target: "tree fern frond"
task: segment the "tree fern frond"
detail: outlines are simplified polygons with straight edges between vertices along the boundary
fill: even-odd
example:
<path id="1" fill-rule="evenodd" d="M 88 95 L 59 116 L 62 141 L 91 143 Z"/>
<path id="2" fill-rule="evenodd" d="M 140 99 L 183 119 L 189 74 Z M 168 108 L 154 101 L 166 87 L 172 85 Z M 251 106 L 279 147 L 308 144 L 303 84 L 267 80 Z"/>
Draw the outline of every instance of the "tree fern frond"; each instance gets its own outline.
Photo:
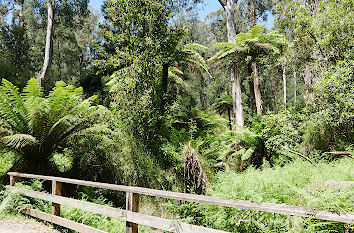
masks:
<path id="1" fill-rule="evenodd" d="M 35 137 L 32 136 L 27 134 L 16 134 L 7 136 L 1 138 L 1 143 L 3 143 L 6 147 L 17 150 L 21 149 L 25 149 L 27 147 L 32 147 L 38 145 L 38 142 Z"/>
<path id="2" fill-rule="evenodd" d="M 185 50 L 193 51 L 208 50 L 208 48 L 202 45 L 195 43 L 190 43 L 192 44 L 187 44 L 183 46 L 182 51 L 187 51 Z"/>
<path id="3" fill-rule="evenodd" d="M 187 85 L 181 77 L 182 74 L 183 76 L 183 72 L 176 67 L 169 67 L 168 75 L 170 79 L 171 79 L 176 83 L 180 85 L 187 86 Z"/>
<path id="4" fill-rule="evenodd" d="M 42 86 L 41 88 L 39 81 L 33 78 L 27 82 L 27 84 L 24 88 L 22 92 L 22 96 L 24 96 L 25 100 L 31 98 L 42 97 L 43 95 Z"/>
<path id="5" fill-rule="evenodd" d="M 0 88 L 1 95 L 0 96 L 0 117 L 5 121 L 14 129 L 20 132 L 27 133 L 28 129 L 27 119 L 26 117 L 27 113 L 27 109 L 25 108 L 23 99 L 22 99 L 20 94 L 18 88 L 10 82 L 3 78 Z"/>
<path id="6" fill-rule="evenodd" d="M 0 127 L 0 138 L 6 136 L 8 136 L 14 134 L 14 131 L 8 128 Z"/>

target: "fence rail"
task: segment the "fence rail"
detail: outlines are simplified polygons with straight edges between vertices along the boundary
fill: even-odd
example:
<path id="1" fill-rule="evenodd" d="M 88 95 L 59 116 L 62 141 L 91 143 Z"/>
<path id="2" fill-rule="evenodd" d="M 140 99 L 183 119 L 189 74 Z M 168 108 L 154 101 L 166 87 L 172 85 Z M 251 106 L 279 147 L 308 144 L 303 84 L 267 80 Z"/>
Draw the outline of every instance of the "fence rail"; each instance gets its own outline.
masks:
<path id="1" fill-rule="evenodd" d="M 139 199 L 139 195 L 147 195 L 156 197 L 169 198 L 173 199 L 221 206 L 260 211 L 304 217 L 321 219 L 354 224 L 354 214 L 349 212 L 322 210 L 287 205 L 247 201 L 243 200 L 229 199 L 206 196 L 189 194 L 158 190 L 146 188 L 127 186 L 80 180 L 58 177 L 37 175 L 13 172 L 9 172 L 10 178 L 10 184 L 7 189 L 15 189 L 23 195 L 52 202 L 52 215 L 34 210 L 24 210 L 26 214 L 48 221 L 52 217 L 54 223 L 81 232 L 103 232 L 101 231 L 95 231 L 90 228 L 86 228 L 72 221 L 66 219 L 60 218 L 60 205 L 65 205 L 112 217 L 118 218 L 126 221 L 126 233 L 138 233 L 138 225 L 144 225 L 159 229 L 177 233 L 187 232 L 222 233 L 223 231 L 187 224 L 156 217 L 146 215 L 138 213 Z M 126 192 L 126 210 L 123 210 L 73 199 L 60 196 L 62 183 L 73 184 L 92 187 Z M 11 187 L 21 178 L 30 178 L 47 180 L 52 181 L 52 194 L 49 194 Z"/>

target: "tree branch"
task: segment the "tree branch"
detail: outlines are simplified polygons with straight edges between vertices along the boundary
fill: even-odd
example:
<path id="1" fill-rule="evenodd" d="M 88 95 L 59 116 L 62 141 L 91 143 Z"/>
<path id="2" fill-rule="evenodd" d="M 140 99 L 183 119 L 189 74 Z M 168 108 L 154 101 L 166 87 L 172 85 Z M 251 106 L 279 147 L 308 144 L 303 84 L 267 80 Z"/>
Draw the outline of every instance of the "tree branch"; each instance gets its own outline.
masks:
<path id="1" fill-rule="evenodd" d="M 324 152 L 328 154 L 341 155 L 345 155 L 353 159 L 354 159 L 354 155 L 349 152 L 345 151 L 334 151 L 330 152 Z"/>
<path id="2" fill-rule="evenodd" d="M 315 163 L 306 156 L 298 152 L 290 150 L 288 147 L 284 147 L 285 149 L 289 151 L 289 152 L 300 156 L 308 161 L 313 165 L 316 167 Z"/>
<path id="3" fill-rule="evenodd" d="M 226 5 L 222 0 L 218 0 L 222 7 L 225 8 L 225 4 Z"/>

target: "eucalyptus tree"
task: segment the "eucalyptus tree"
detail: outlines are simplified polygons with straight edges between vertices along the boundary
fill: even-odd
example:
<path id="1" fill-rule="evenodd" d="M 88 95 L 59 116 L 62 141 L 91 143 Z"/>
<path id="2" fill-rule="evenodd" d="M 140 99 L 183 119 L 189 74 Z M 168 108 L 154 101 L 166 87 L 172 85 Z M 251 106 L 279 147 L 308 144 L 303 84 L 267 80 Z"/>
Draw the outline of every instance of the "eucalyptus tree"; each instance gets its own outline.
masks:
<path id="1" fill-rule="evenodd" d="M 241 79 L 239 70 L 237 68 L 236 64 L 231 63 L 229 68 L 230 73 L 232 89 L 233 109 L 233 119 L 234 123 L 240 126 L 244 126 L 244 115 L 242 102 Z M 236 42 L 235 17 L 235 0 L 218 0 L 221 5 L 225 10 L 226 20 L 227 36 L 228 42 L 232 43 Z"/>
<path id="2" fill-rule="evenodd" d="M 93 32 L 96 25 L 97 17 L 88 9 L 88 0 L 77 0 L 71 1 L 59 0 L 37 1 L 27 0 L 24 4 L 24 16 L 26 33 L 32 44 L 31 51 L 36 69 L 39 73 L 38 78 L 41 81 L 46 80 L 45 85 L 50 86 L 60 79 L 68 79 L 65 81 L 73 81 L 69 79 L 77 78 L 80 74 L 82 69 L 82 60 L 86 57 L 87 49 L 90 45 L 93 38 Z M 70 56 L 76 58 L 70 60 Z M 67 62 L 62 58 L 68 58 Z M 81 44 L 85 41 L 85 45 Z"/>
<path id="3" fill-rule="evenodd" d="M 312 1 L 294 0 L 288 1 L 282 0 L 280 1 L 275 1 L 273 6 L 277 19 L 277 26 L 282 30 L 286 31 L 291 35 L 299 62 L 301 63 L 300 69 L 305 82 L 306 93 L 311 93 L 315 85 L 320 77 L 325 75 L 327 68 L 334 66 L 345 58 L 348 51 L 348 45 L 352 45 L 353 31 L 353 1 L 349 0 L 343 0 L 337 1 L 333 0 L 323 1 Z"/>

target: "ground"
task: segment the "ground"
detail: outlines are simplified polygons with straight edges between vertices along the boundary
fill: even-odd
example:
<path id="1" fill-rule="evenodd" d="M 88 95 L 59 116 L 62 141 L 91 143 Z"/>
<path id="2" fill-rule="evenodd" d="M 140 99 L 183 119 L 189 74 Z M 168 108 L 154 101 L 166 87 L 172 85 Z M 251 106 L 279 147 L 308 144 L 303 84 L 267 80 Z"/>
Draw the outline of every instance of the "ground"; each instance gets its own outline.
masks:
<path id="1" fill-rule="evenodd" d="M 22 219 L 20 220 L 0 219 L 0 233 L 59 233 L 59 231 L 54 230 L 43 224 L 25 220 Z"/>

